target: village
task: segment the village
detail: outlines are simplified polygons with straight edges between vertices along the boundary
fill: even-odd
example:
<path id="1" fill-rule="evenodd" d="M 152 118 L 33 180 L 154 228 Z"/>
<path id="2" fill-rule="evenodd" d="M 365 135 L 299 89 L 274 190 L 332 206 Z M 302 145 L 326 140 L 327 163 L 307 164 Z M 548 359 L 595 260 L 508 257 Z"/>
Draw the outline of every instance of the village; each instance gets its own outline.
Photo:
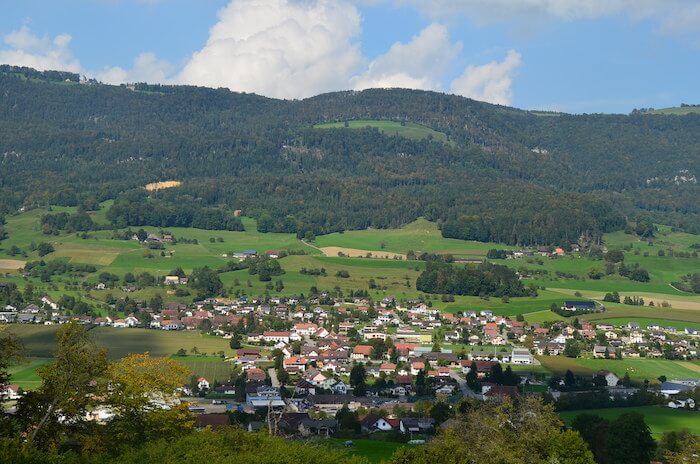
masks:
<path id="1" fill-rule="evenodd" d="M 71 321 L 116 329 L 143 328 L 161 331 L 201 331 L 227 339 L 237 355 L 224 358 L 238 374 L 235 381 L 215 381 L 199 376 L 181 390 L 201 426 L 230 423 L 230 410 L 249 413 L 247 428 L 282 427 L 287 434 L 331 434 L 338 431 L 343 413 L 350 413 L 364 433 L 377 431 L 419 434 L 435 432 L 437 418 L 420 415 L 420 401 L 448 402 L 460 397 L 484 401 L 504 396 L 544 395 L 558 402 L 562 396 L 605 390 L 611 401 L 624 400 L 639 392 L 640 386 L 625 375 L 604 369 L 587 378 L 545 374 L 537 357 L 589 358 L 611 360 L 633 358 L 697 359 L 700 334 L 691 328 L 645 326 L 631 321 L 623 326 L 575 319 L 538 324 L 496 315 L 487 310 L 444 313 L 416 299 L 403 306 L 390 297 L 375 303 L 366 298 L 330 299 L 325 293 L 309 300 L 274 298 L 264 301 L 242 297 L 235 299 L 210 298 L 193 304 L 167 303 L 157 312 L 138 300 L 137 313 L 121 318 L 64 315 L 57 303 L 47 297 L 41 299 L 43 306 L 7 307 L 0 313 L 0 323 L 57 325 Z M 695 409 L 691 394 L 700 380 L 661 378 L 653 386 L 654 401 L 675 408 Z M 575 313 L 593 309 L 588 301 L 566 301 L 560 310 Z M 8 385 L 5 399 L 16 399 L 22 394 L 17 385 Z M 109 420 L 110 411 L 97 411 L 96 419 Z M 175 356 L 188 356 L 188 347 L 182 347 Z M 273 421 L 268 411 L 278 414 Z"/>

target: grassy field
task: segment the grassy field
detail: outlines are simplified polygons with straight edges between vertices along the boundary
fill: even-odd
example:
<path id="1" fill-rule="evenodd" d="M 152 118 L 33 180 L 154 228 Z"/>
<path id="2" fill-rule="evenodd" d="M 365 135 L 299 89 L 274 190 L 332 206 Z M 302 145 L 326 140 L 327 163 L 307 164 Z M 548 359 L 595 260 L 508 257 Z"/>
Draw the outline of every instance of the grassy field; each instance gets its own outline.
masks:
<path id="1" fill-rule="evenodd" d="M 372 229 L 331 234 L 317 237 L 315 244 L 320 247 L 328 247 L 332 246 L 374 251 L 384 251 L 405 254 L 409 249 L 417 253 L 426 252 L 447 254 L 448 253 L 459 256 L 484 257 L 489 249 L 493 248 L 508 249 L 512 247 L 490 243 L 443 238 L 436 223 L 421 218 L 399 229 Z"/>
<path id="2" fill-rule="evenodd" d="M 388 461 L 395 451 L 400 448 L 406 446 L 413 446 L 399 443 L 367 439 L 353 439 L 353 447 L 349 448 L 344 447 L 345 439 L 335 439 L 331 438 L 322 442 L 336 449 L 337 448 L 347 449 L 350 454 L 366 458 L 371 463 L 379 463 Z"/>
<path id="3" fill-rule="evenodd" d="M 560 412 L 560 415 L 566 424 L 570 424 L 578 414 L 594 414 L 609 420 L 613 420 L 625 413 L 636 412 L 643 415 L 655 439 L 659 440 L 664 432 L 677 431 L 685 429 L 696 435 L 700 435 L 700 412 L 696 411 L 682 410 L 676 410 L 661 406 L 646 406 L 642 407 L 598 409 Z"/>
<path id="4" fill-rule="evenodd" d="M 543 366 L 551 372 L 561 375 L 568 369 L 578 375 L 591 375 L 600 370 L 607 370 L 614 373 L 621 379 L 627 371 L 633 381 L 649 380 L 651 382 L 658 382 L 657 378 L 663 375 L 670 379 L 677 378 L 691 378 L 700 379 L 700 365 L 687 361 L 676 361 L 660 359 L 644 359 L 646 358 L 614 360 L 607 359 L 569 358 L 561 356 L 540 356 L 538 358 Z"/>
<path id="5" fill-rule="evenodd" d="M 15 366 L 11 366 L 8 370 L 10 377 L 10 383 L 15 383 L 25 390 L 32 390 L 38 388 L 42 382 L 36 372 L 36 369 L 50 361 L 48 358 L 29 358 L 23 363 Z"/>
<path id="6" fill-rule="evenodd" d="M 361 129 L 369 127 L 378 129 L 385 134 L 390 136 L 395 135 L 412 139 L 423 139 L 430 136 L 436 140 L 444 142 L 448 141 L 447 135 L 441 132 L 436 131 L 426 126 L 410 122 L 402 122 L 383 120 L 351 120 L 347 122 L 347 128 L 352 129 Z M 344 122 L 335 122 L 314 125 L 314 128 L 320 129 L 341 128 L 346 127 Z"/>
<path id="7" fill-rule="evenodd" d="M 215 268 L 226 262 L 225 253 L 253 248 L 259 251 L 291 249 L 303 250 L 308 254 L 289 256 L 280 261 L 286 273 L 272 280 L 282 280 L 284 287 L 280 293 L 244 270 L 220 274 L 229 294 L 239 292 L 249 296 L 307 294 L 312 286 L 322 290 L 368 290 L 374 299 L 393 296 L 400 300 L 423 296 L 414 287 L 425 262 L 374 258 L 345 258 L 324 255 L 319 248 L 336 247 L 368 251 L 405 254 L 409 249 L 417 252 L 450 253 L 458 257 L 484 257 L 489 248 L 510 248 L 496 244 L 442 238 L 436 223 L 419 219 L 399 229 L 349 231 L 317 237 L 311 244 L 298 240 L 294 234 L 264 234 L 257 232 L 255 220 L 242 218 L 247 231 L 238 232 L 175 228 L 168 229 L 179 238 L 197 239 L 198 244 L 167 244 L 165 257 L 156 252 L 149 258 L 143 246 L 133 241 L 113 240 L 111 230 L 91 232 L 86 240 L 74 234 L 43 235 L 38 220 L 47 210 L 37 209 L 7 218 L 8 239 L 0 243 L 0 265 L 7 259 L 37 260 L 39 256 L 31 250 L 31 243 L 51 242 L 56 250 L 43 259 L 67 259 L 75 263 L 89 263 L 98 266 L 98 272 L 81 277 L 54 276 L 51 283 L 23 278 L 13 266 L 0 270 L 3 281 L 13 282 L 22 287 L 30 280 L 37 293 L 45 293 L 56 298 L 68 293 L 94 303 L 102 303 L 107 296 L 149 299 L 159 293 L 166 301 L 190 302 L 192 297 L 175 297 L 166 287 L 150 287 L 127 294 L 121 288 L 84 291 L 65 287 L 84 280 L 95 284 L 99 272 L 111 272 L 121 277 L 128 272 L 136 274 L 146 272 L 162 277 L 178 266 L 189 272 L 194 268 L 206 265 Z M 700 242 L 699 236 L 675 232 L 661 225 L 652 248 L 634 236 L 618 232 L 604 236 L 609 248 L 631 247 L 639 253 L 625 252 L 625 262 L 637 262 L 651 273 L 651 283 L 639 283 L 615 275 L 592 281 L 587 276 L 589 269 L 602 267 L 604 261 L 575 256 L 554 259 L 538 257 L 496 261 L 519 270 L 548 270 L 550 275 L 532 280 L 545 289 L 535 298 L 512 298 L 508 304 L 497 298 L 486 299 L 457 295 L 454 302 L 444 303 L 437 294 L 431 297 L 433 306 L 450 312 L 487 309 L 503 315 L 528 314 L 527 321 L 539 322 L 561 318 L 548 310 L 552 303 L 559 305 L 565 299 L 577 298 L 576 293 L 591 299 L 602 299 L 605 292 L 617 291 L 624 295 L 642 296 L 646 301 L 669 302 L 672 308 L 647 308 L 608 304 L 608 312 L 582 317 L 586 319 L 625 318 L 648 318 L 700 324 L 700 296 L 678 291 L 668 284 L 686 273 L 698 271 L 699 258 L 658 257 L 657 250 L 670 248 L 680 251 L 690 251 L 692 244 Z M 109 200 L 94 215 L 95 222 L 105 223 Z M 302 275 L 301 269 L 326 268 L 327 276 Z M 9 256 L 7 252 L 13 244 L 25 251 L 28 256 Z M 341 269 L 350 272 L 350 278 L 335 277 Z M 53 207 L 52 212 L 71 211 L 75 209 Z M 576 277 L 557 278 L 556 271 Z M 374 280 L 377 288 L 369 290 L 369 280 Z M 158 229 L 148 227 L 147 232 L 158 233 Z"/>
<path id="8" fill-rule="evenodd" d="M 172 355 L 182 348 L 189 352 L 193 347 L 197 347 L 200 353 L 214 354 L 223 351 L 227 357 L 235 354 L 230 348 L 227 340 L 219 337 L 203 335 L 195 331 L 181 331 L 177 332 L 143 329 L 118 329 L 107 327 L 95 327 L 90 332 L 96 343 L 108 349 L 108 356 L 112 359 L 119 359 L 130 353 L 139 353 L 148 352 L 153 356 L 167 357 Z M 55 333 L 58 326 L 22 325 L 13 325 L 11 330 L 24 341 L 28 356 L 38 358 L 52 358 L 55 347 Z"/>
<path id="9" fill-rule="evenodd" d="M 193 375 L 206 378 L 211 383 L 218 381 L 225 381 L 230 379 L 233 369 L 233 365 L 229 362 L 223 360 L 218 356 L 172 356 L 171 358 L 186 366 L 191 370 Z"/>

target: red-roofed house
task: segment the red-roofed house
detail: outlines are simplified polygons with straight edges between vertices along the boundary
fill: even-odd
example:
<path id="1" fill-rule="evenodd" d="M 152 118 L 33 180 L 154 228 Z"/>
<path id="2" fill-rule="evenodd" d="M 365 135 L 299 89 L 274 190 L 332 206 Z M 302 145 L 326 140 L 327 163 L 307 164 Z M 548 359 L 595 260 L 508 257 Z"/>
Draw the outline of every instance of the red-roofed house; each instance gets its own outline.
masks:
<path id="1" fill-rule="evenodd" d="M 373 350 L 373 347 L 369 345 L 358 345 L 354 347 L 354 348 L 351 354 L 351 359 L 361 361 L 367 361 L 369 360 Z"/>

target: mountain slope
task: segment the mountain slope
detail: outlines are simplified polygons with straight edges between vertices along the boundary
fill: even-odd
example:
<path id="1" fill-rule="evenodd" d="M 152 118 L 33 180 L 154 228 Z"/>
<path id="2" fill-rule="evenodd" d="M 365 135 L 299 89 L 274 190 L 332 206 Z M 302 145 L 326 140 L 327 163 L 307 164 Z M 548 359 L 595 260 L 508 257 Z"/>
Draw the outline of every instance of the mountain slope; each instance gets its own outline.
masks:
<path id="1" fill-rule="evenodd" d="M 144 190 L 123 194 L 149 182 L 174 179 L 184 181 L 182 187 L 149 194 L 164 204 L 184 204 L 242 209 L 259 219 L 262 230 L 324 233 L 346 229 L 399 226 L 421 216 L 446 223 L 463 235 L 513 243 L 556 243 L 576 239 L 582 232 L 595 235 L 624 226 L 624 215 L 667 223 L 696 232 L 700 230 L 700 195 L 695 177 L 700 169 L 700 115 L 557 115 L 552 117 L 433 92 L 392 89 L 332 93 L 294 102 L 213 89 L 139 84 L 132 87 L 77 83 L 72 75 L 56 75 L 5 66 L 0 71 L 0 211 L 10 212 L 19 207 L 46 204 L 76 205 L 89 200 L 122 199 L 112 216 L 117 221 L 146 200 Z M 450 142 L 397 137 L 372 129 L 313 129 L 316 124 L 359 119 L 404 121 L 423 125 L 445 134 Z"/>

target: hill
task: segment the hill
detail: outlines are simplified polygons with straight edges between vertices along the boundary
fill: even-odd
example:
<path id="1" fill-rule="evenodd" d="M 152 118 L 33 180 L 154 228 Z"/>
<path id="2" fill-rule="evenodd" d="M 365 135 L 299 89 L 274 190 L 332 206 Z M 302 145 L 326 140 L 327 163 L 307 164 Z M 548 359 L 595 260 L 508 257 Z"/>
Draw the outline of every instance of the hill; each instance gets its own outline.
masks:
<path id="1" fill-rule="evenodd" d="M 222 228 L 239 231 L 242 225 L 228 217 L 232 210 L 241 210 L 258 220 L 259 231 L 318 235 L 352 229 L 400 227 L 421 216 L 439 223 L 443 236 L 518 244 L 551 244 L 576 240 L 582 233 L 594 237 L 624 227 L 626 218 L 654 221 L 697 233 L 700 228 L 697 176 L 700 160 L 700 115 L 566 115 L 551 117 L 439 93 L 396 89 L 330 93 L 299 101 L 283 101 L 220 89 L 140 84 L 128 87 L 78 82 L 77 76 L 2 66 L 0 72 L 0 214 L 45 205 L 80 206 L 88 210 L 98 202 L 115 199 L 106 227 L 136 226 Z M 176 179 L 183 183 L 179 187 L 146 192 L 143 185 Z M 340 121 L 352 121 L 352 126 L 332 128 Z"/>

